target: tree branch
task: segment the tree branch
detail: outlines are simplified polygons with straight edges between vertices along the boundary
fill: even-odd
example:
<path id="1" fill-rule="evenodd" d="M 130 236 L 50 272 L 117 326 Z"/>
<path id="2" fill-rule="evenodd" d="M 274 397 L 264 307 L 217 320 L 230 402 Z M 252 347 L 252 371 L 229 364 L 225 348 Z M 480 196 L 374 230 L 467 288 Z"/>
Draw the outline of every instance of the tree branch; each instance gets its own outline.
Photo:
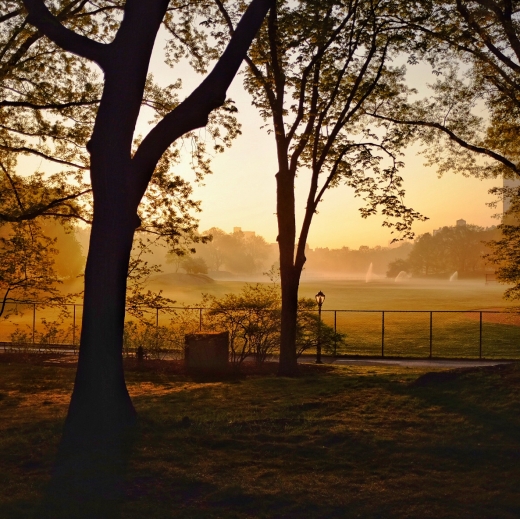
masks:
<path id="1" fill-rule="evenodd" d="M 22 13 L 24 11 L 20 8 L 0 16 L 0 23 L 1 23 L 10 19 Z"/>
<path id="2" fill-rule="evenodd" d="M 92 105 L 99 103 L 99 100 L 83 101 L 72 102 L 62 103 L 51 103 L 44 105 L 35 104 L 27 101 L 12 101 L 4 100 L 0 102 L 0 107 L 20 107 L 29 108 L 34 110 L 63 109 L 71 107 L 81 106 Z"/>
<path id="3" fill-rule="evenodd" d="M 268 11 L 274 4 L 276 0 L 253 0 L 244 14 L 223 54 L 211 72 L 201 84 L 193 91 L 191 95 L 158 123 L 145 138 L 132 159 L 134 175 L 134 195 L 138 201 L 142 198 L 158 161 L 171 143 L 184 134 L 194 129 L 204 126 L 207 122 L 209 114 L 212 110 L 222 105 L 225 101 L 227 89 L 235 76 L 250 46 Z"/>
<path id="4" fill-rule="evenodd" d="M 446 127 L 438 123 L 416 120 L 401 120 L 386 116 L 381 115 L 374 113 L 369 113 L 367 114 L 379 119 L 384 120 L 398 124 L 403 124 L 413 126 L 420 126 L 434 128 L 439 130 L 446 134 L 452 140 L 461 146 L 469 150 L 477 153 L 486 155 L 501 163 L 520 176 L 520 168 L 512 162 L 503 156 L 493 151 L 486 148 L 470 144 L 458 136 L 452 131 Z"/>
<path id="5" fill-rule="evenodd" d="M 88 170 L 89 167 L 81 165 L 64 160 L 59 159 L 28 147 L 13 147 L 2 145 L 0 145 L 0 149 L 15 153 L 24 153 L 33 154 L 41 157 L 49 161 L 65 165 L 84 170 Z"/>
<path id="6" fill-rule="evenodd" d="M 34 26 L 46 36 L 59 46 L 65 50 L 95 62 L 103 68 L 105 59 L 106 51 L 108 46 L 81 35 L 63 26 L 60 22 L 48 9 L 42 0 L 22 0 L 29 14 L 27 21 Z"/>
<path id="7" fill-rule="evenodd" d="M 475 20 L 467 8 L 463 5 L 461 0 L 457 0 L 457 8 L 460 14 L 469 26 L 471 28 L 478 34 L 490 52 L 494 54 L 500 61 L 508 66 L 513 70 L 517 72 L 520 71 L 520 66 L 514 62 L 494 45 L 489 35 Z"/>
<path id="8" fill-rule="evenodd" d="M 276 102 L 276 97 L 269 83 L 264 76 L 261 71 L 256 65 L 250 57 L 246 55 L 244 59 L 255 77 L 260 83 L 263 87 L 267 97 L 272 107 Z M 221 0 L 214 0 L 216 3 L 228 27 L 230 36 L 232 37 L 235 31 L 232 20 L 224 6 Z"/>
<path id="9" fill-rule="evenodd" d="M 49 212 L 50 210 L 66 204 L 64 204 L 65 202 L 76 199 L 83 195 L 90 193 L 92 189 L 88 189 L 83 191 L 59 198 L 53 200 L 47 204 L 34 207 L 16 216 L 6 213 L 0 213 L 0 222 L 12 222 L 12 223 L 32 220 L 37 217 L 46 215 L 49 216 L 64 216 L 77 218 L 87 223 L 91 222 L 78 214 L 65 214 Z"/>
<path id="10" fill-rule="evenodd" d="M 19 207 L 22 212 L 26 211 L 25 210 L 25 209 L 19 195 L 18 190 L 16 186 L 16 184 L 6 168 L 2 162 L 0 162 L 0 166 L 7 178 L 12 188 Z"/>

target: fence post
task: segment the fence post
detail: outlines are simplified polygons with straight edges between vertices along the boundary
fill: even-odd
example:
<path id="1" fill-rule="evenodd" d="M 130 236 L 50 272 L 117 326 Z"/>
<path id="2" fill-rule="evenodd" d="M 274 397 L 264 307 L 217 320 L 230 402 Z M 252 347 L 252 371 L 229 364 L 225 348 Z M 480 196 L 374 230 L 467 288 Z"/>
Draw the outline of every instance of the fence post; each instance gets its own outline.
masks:
<path id="1" fill-rule="evenodd" d="M 381 356 L 384 357 L 384 331 L 385 329 L 384 324 L 385 320 L 384 319 L 385 313 L 386 312 L 382 311 L 382 335 L 381 352 Z"/>
<path id="2" fill-rule="evenodd" d="M 334 310 L 334 357 L 336 356 L 337 352 L 337 340 L 336 336 L 337 330 L 337 312 L 338 311 Z"/>
<path id="3" fill-rule="evenodd" d="M 73 333 L 72 342 L 73 348 L 75 351 L 75 336 L 76 318 L 76 304 L 74 304 L 73 307 L 73 324 L 72 335 Z"/>
<path id="4" fill-rule="evenodd" d="M 204 309 L 200 308 L 199 309 L 199 332 L 202 332 L 202 310 Z"/>
<path id="5" fill-rule="evenodd" d="M 482 359 L 482 321 L 483 313 L 484 312 L 480 311 L 480 321 L 479 326 L 480 324 L 479 335 L 479 359 Z"/>
<path id="6" fill-rule="evenodd" d="M 36 304 L 33 304 L 33 317 L 32 336 L 32 341 L 33 347 L 35 344 L 35 324 L 36 308 Z"/>
<path id="7" fill-rule="evenodd" d="M 429 352 L 429 357 L 431 360 L 432 356 L 432 350 L 433 330 L 433 311 L 430 311 L 430 328 L 429 347 L 430 351 Z"/>

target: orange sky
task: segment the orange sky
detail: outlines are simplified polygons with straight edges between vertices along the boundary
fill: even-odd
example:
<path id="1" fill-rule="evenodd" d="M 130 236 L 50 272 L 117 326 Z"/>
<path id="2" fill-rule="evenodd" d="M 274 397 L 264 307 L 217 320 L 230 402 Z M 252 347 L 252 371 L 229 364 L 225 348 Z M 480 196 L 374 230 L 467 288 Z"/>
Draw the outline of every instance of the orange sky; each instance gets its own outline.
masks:
<path id="1" fill-rule="evenodd" d="M 242 90 L 242 78 L 238 75 L 228 92 L 228 96 L 235 100 L 239 111 L 238 117 L 242 127 L 242 134 L 235 142 L 232 148 L 215 158 L 213 166 L 214 174 L 206 179 L 205 186 L 195 188 L 196 197 L 202 201 L 203 212 L 200 216 L 201 230 L 217 226 L 230 233 L 235 225 L 245 230 L 252 230 L 263 236 L 270 242 L 274 242 L 277 234 L 275 186 L 276 157 L 273 137 L 259 127 L 264 124 L 251 104 L 249 96 Z M 448 174 L 439 180 L 435 169 L 423 167 L 424 158 L 416 156 L 417 148 L 408 151 L 405 159 L 406 167 L 403 172 L 407 203 L 430 218 L 428 222 L 418 222 L 415 226 L 416 233 L 421 234 L 442 226 L 454 225 L 456 220 L 462 218 L 469 223 L 484 226 L 496 225 L 497 221 L 491 217 L 497 211 L 486 206 L 493 198 L 487 193 L 488 189 L 502 182 L 498 180 L 481 180 Z M 358 209 L 362 200 L 353 198 L 352 189 L 341 187 L 328 192 L 313 222 L 308 242 L 312 248 L 321 247 L 337 248 L 345 245 L 354 248 L 364 245 L 387 245 L 393 237 L 388 228 L 381 227 L 381 217 L 360 218 Z M 182 76 L 185 91 L 189 92 L 201 79 L 187 67 L 181 65 L 172 70 L 162 64 L 162 42 L 159 38 L 150 68 L 160 84 L 172 83 L 177 77 Z M 298 207 L 301 215 L 304 208 L 307 179 L 303 173 L 297 180 Z M 415 67 L 410 71 L 411 81 L 434 81 L 434 76 L 429 75 L 429 69 Z M 178 170 L 189 176 L 189 167 L 183 164 Z M 146 132 L 145 126 L 139 131 Z"/>
<path id="2" fill-rule="evenodd" d="M 277 233 L 275 174 L 277 170 L 274 139 L 259 127 L 264 124 L 242 88 L 242 77 L 237 75 L 227 95 L 235 100 L 243 133 L 229 150 L 215 158 L 213 165 L 214 175 L 207 177 L 204 187 L 195 186 L 195 198 L 201 200 L 203 212 L 199 215 L 201 231 L 216 226 L 229 233 L 237 226 L 264 236 L 268 242 L 275 242 Z M 423 167 L 423 158 L 416 155 L 417 149 L 408 150 L 405 159 L 406 166 L 403 172 L 407 203 L 430 218 L 428 222 L 418 222 L 414 228 L 418 235 L 446 225 L 454 225 L 456 220 L 462 218 L 471 224 L 486 226 L 498 224 L 491 216 L 497 211 L 486 206 L 492 199 L 488 192 L 489 188 L 500 184 L 501 180 L 480 180 L 453 175 L 437 178 L 435 169 Z M 308 242 L 311 247 L 327 247 L 331 248 L 387 245 L 393 237 L 389 229 L 381 226 L 382 218 L 378 216 L 362 219 L 358 210 L 362 201 L 354 198 L 351 188 L 340 187 L 329 191 L 314 218 Z M 152 58 L 151 71 L 159 83 L 165 85 L 175 82 L 178 77 L 183 78 L 184 92 L 189 93 L 202 79 L 186 65 L 180 65 L 172 70 L 163 63 L 163 40 L 160 36 Z M 39 168 L 51 173 L 54 167 L 36 158 L 21 158 L 19 170 L 29 172 Z M 305 205 L 307 178 L 303 172 L 297 179 L 297 202 L 299 210 L 297 217 L 301 216 Z M 149 128 L 150 112 L 144 111 L 135 133 L 145 135 Z M 430 73 L 419 67 L 411 70 L 412 80 L 419 77 L 423 83 Z M 176 168 L 179 173 L 189 179 L 193 177 L 187 161 Z M 204 136 L 204 128 L 198 131 Z"/>

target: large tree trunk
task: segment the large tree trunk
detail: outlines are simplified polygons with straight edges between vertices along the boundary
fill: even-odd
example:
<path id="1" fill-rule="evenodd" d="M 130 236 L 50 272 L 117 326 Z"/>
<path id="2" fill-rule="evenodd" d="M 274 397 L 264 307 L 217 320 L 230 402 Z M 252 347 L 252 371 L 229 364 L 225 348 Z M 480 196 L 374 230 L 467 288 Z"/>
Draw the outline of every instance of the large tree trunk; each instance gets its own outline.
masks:
<path id="1" fill-rule="evenodd" d="M 125 308 L 126 276 L 135 226 L 135 217 L 123 216 L 124 212 L 114 204 L 111 208 L 94 217 L 85 278 L 85 291 L 80 353 L 74 389 L 46 505 L 46 517 L 88 518 L 93 517 L 113 518 L 118 516 L 118 508 L 129 447 L 136 419 L 136 415 L 125 384 L 122 357 L 122 348 Z"/>
<path id="2" fill-rule="evenodd" d="M 137 209 L 159 160 L 170 144 L 187 132 L 205 125 L 210 112 L 224 103 L 227 90 L 263 20 L 275 0 L 253 0 L 243 16 L 228 46 L 212 71 L 194 92 L 156 125 L 133 154 L 132 147 L 135 127 L 141 106 L 149 62 L 157 32 L 169 4 L 169 0 L 127 0 L 121 24 L 112 43 L 102 44 L 70 31 L 53 16 L 42 0 L 24 0 L 31 23 L 65 49 L 98 63 L 105 74 L 105 85 L 88 150 L 91 155 L 91 176 L 94 200 L 94 219 L 87 262 L 82 330 L 77 376 L 46 506 L 40 517 L 59 518 L 117 519 L 120 493 L 129 443 L 135 420 L 135 413 L 125 384 L 122 360 L 122 347 L 126 293 L 126 280 L 134 231 L 139 224 Z"/>

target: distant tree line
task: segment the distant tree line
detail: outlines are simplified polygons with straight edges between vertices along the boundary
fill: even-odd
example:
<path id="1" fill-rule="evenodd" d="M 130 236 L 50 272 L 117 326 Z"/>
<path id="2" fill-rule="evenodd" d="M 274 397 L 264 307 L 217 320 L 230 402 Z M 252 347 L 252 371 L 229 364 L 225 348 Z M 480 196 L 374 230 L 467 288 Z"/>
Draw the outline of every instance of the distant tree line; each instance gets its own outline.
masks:
<path id="1" fill-rule="evenodd" d="M 189 273 L 228 272 L 236 274 L 260 274 L 269 268 L 277 259 L 277 244 L 269 244 L 263 237 L 251 232 L 236 230 L 230 234 L 218 228 L 214 227 L 204 232 L 205 236 L 211 236 L 211 241 L 197 246 L 195 255 L 184 258 L 180 258 L 170 255 L 168 260 Z"/>
<path id="2" fill-rule="evenodd" d="M 501 232 L 495 227 L 485 228 L 474 225 L 466 225 L 464 226 L 444 227 L 432 234 L 426 233 L 416 239 L 407 258 L 396 259 L 388 265 L 387 277 L 395 277 L 402 271 L 417 276 L 444 275 L 456 272 L 460 275 L 475 273 L 490 269 L 486 256 L 490 252 L 489 241 L 497 239 Z"/>
<path id="3" fill-rule="evenodd" d="M 361 246 L 357 250 L 346 247 L 335 249 L 323 248 L 307 249 L 305 254 L 307 258 L 306 269 L 310 272 L 319 272 L 343 275 L 348 275 L 355 274 L 360 275 L 366 273 L 372 262 L 373 272 L 383 274 L 386 270 L 389 264 L 397 260 L 406 258 L 413 246 L 411 242 L 404 242 L 394 247 L 386 247 L 376 246 L 371 248 L 367 246 Z"/>

